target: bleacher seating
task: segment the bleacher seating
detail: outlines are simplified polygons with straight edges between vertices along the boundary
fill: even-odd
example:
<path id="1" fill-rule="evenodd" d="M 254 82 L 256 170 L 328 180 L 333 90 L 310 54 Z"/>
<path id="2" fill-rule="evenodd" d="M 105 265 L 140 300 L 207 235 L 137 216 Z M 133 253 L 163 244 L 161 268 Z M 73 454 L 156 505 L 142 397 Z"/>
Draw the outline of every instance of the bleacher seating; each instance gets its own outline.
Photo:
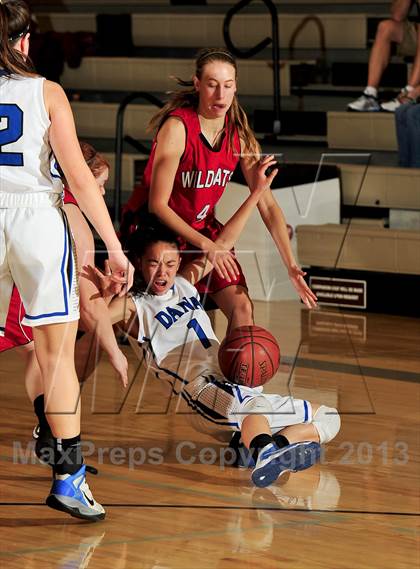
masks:
<path id="1" fill-rule="evenodd" d="M 310 267 L 339 270 L 362 270 L 420 275 L 420 238 L 417 231 L 387 228 L 389 212 L 395 210 L 414 212 L 420 210 L 419 171 L 397 168 L 397 146 L 393 114 L 383 113 L 360 114 L 346 112 L 346 104 L 359 94 L 365 82 L 370 43 L 376 22 L 389 14 L 389 3 L 382 0 L 278 0 L 280 40 L 282 112 L 282 133 L 276 140 L 264 137 L 270 133 L 271 121 L 263 115 L 272 108 L 272 72 L 270 47 L 254 58 L 238 60 L 240 98 L 266 151 L 282 152 L 285 162 L 292 144 L 299 143 L 298 159 L 305 162 L 328 152 L 328 163 L 339 165 L 341 182 L 342 224 L 300 226 L 297 233 L 299 261 Z M 61 0 L 60 5 L 52 0 L 34 0 L 40 29 L 46 32 L 97 32 L 97 14 L 131 14 L 132 51 L 124 57 L 105 56 L 100 53 L 83 58 L 80 67 L 65 65 L 61 81 L 69 95 L 80 135 L 94 142 L 111 163 L 111 188 L 113 183 L 115 119 L 119 103 L 128 91 L 150 91 L 164 101 L 167 92 L 176 86 L 170 76 L 190 77 L 193 71 L 192 59 L 197 48 L 223 44 L 222 23 L 227 9 L 235 4 L 236 0 L 207 0 L 206 5 L 176 6 L 169 0 L 133 0 L 123 3 L 113 0 Z M 255 2 L 233 19 L 232 38 L 239 48 L 251 47 L 270 34 L 270 19 L 262 2 Z M 147 103 L 138 102 L 128 107 L 125 117 L 125 133 L 150 145 L 151 134 L 144 127 L 157 108 Z M 140 174 L 145 158 L 125 143 L 122 168 L 122 188 L 126 197 Z M 405 84 L 409 63 L 395 56 L 382 83 L 391 93 Z M 305 23 L 292 45 L 290 40 L 309 14 L 313 17 Z M 365 165 L 353 157 L 361 152 L 366 152 Z M 250 283 L 255 275 L 249 275 Z"/>

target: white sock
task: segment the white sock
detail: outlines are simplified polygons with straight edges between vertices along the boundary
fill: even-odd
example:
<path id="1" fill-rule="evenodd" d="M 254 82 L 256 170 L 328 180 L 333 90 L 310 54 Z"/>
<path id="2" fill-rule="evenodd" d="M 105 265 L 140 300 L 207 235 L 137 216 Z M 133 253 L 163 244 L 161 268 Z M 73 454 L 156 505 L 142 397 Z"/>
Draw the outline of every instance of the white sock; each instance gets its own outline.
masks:
<path id="1" fill-rule="evenodd" d="M 405 89 L 408 93 L 414 90 L 414 87 L 410 85 L 406 85 L 404 89 Z"/>
<path id="2" fill-rule="evenodd" d="M 364 91 L 364 94 L 367 95 L 372 96 L 376 98 L 377 96 L 377 88 L 371 86 L 367 86 Z"/>

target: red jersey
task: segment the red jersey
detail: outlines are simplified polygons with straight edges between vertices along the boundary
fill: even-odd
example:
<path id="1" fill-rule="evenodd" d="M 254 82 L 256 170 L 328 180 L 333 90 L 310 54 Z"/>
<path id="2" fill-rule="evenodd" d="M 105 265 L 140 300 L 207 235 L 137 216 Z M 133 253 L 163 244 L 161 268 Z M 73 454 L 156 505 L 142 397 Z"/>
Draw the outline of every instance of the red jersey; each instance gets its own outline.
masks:
<path id="1" fill-rule="evenodd" d="M 63 197 L 63 201 L 64 205 L 69 204 L 73 204 L 77 206 L 78 206 L 78 204 L 76 199 L 74 196 L 66 186 L 64 186 Z"/>
<path id="2" fill-rule="evenodd" d="M 214 218 L 214 209 L 222 195 L 238 163 L 240 155 L 240 145 L 239 134 L 235 126 L 233 136 L 233 149 L 230 144 L 231 127 L 227 116 L 220 150 L 213 150 L 201 132 L 200 122 L 196 111 L 191 108 L 180 108 L 169 114 L 182 120 L 186 133 L 185 149 L 180 161 L 175 177 L 172 192 L 168 204 L 180 217 L 192 227 L 199 231 L 206 226 L 211 225 Z M 126 207 L 132 211 L 137 211 L 147 203 L 156 148 L 156 138 L 155 138 L 141 185 L 135 189 Z"/>

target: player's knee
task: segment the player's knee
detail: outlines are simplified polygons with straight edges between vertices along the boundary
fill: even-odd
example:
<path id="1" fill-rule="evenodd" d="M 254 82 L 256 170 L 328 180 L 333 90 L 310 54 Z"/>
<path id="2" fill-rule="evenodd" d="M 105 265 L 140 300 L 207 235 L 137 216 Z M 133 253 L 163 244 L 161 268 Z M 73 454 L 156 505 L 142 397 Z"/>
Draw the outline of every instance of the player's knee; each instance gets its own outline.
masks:
<path id="1" fill-rule="evenodd" d="M 315 427 L 319 435 L 320 443 L 322 444 L 331 441 L 338 433 L 340 429 L 341 423 L 340 417 L 337 409 L 321 405 L 314 415 L 312 423 Z"/>
<path id="2" fill-rule="evenodd" d="M 243 403 L 240 410 L 237 418 L 241 427 L 243 422 L 247 417 L 264 415 L 270 425 L 273 414 L 273 409 L 270 402 L 266 397 L 260 395 L 251 398 Z"/>
<path id="3" fill-rule="evenodd" d="M 237 300 L 233 306 L 233 312 L 236 317 L 240 316 L 241 320 L 249 320 L 251 323 L 253 320 L 253 305 L 251 301 L 248 296 L 244 294 L 241 298 Z"/>

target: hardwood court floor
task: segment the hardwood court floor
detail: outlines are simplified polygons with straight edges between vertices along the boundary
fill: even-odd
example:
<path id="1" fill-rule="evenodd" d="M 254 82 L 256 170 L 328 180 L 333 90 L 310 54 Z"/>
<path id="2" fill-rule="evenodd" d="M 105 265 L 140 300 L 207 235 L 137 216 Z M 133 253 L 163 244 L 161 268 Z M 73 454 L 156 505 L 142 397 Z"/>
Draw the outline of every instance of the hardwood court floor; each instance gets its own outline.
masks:
<path id="1" fill-rule="evenodd" d="M 225 445 L 193 430 L 184 416 L 167 409 L 156 380 L 142 381 L 143 373 L 137 373 L 130 392 L 124 394 L 113 378 L 109 365 L 103 358 L 97 376 L 88 381 L 83 390 L 83 430 L 89 462 L 99 467 L 100 475 L 89 479 L 96 498 L 107 507 L 107 519 L 102 523 L 90 524 L 73 519 L 42 505 L 50 485 L 48 468 L 38 465 L 26 448 L 35 422 L 24 392 L 21 361 L 14 352 L 0 355 L 1 432 L 0 561 L 1 568 L 70 568 L 160 569 L 303 568 L 408 568 L 419 567 L 419 493 L 420 465 L 419 438 L 420 320 L 406 318 L 322 310 L 310 314 L 296 302 L 256 303 L 256 321 L 271 330 L 279 339 L 283 357 L 281 369 L 266 389 L 337 406 L 342 414 L 342 429 L 338 437 L 326 447 L 322 463 L 306 471 L 292 475 L 268 489 L 258 490 L 251 485 L 248 471 L 222 466 Z M 225 323 L 219 314 L 215 322 L 219 337 L 223 336 Z M 133 377 L 139 364 L 127 345 Z"/>

